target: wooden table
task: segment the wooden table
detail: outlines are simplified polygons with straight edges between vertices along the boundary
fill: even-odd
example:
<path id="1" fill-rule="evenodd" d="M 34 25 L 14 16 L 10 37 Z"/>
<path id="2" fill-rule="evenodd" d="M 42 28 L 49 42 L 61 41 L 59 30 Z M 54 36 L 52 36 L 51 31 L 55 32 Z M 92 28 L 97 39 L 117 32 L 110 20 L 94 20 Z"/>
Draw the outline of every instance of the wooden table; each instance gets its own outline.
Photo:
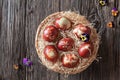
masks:
<path id="1" fill-rule="evenodd" d="M 39 59 L 36 53 L 35 44 L 35 37 L 37 28 L 40 23 L 45 17 L 54 12 L 66 10 L 76 11 L 83 15 L 87 17 L 87 19 L 91 21 L 90 22 L 94 23 L 95 27 L 101 36 L 101 42 L 99 50 L 99 57 L 103 57 L 98 61 L 94 61 L 92 65 L 86 70 L 81 73 L 74 75 L 70 75 L 66 80 L 120 80 L 120 14 L 116 17 L 111 16 L 111 10 L 113 7 L 117 7 L 120 11 L 120 0 L 109 0 L 109 4 L 107 6 L 101 7 L 98 0 L 0 0 L 0 52 L 0 80 L 65 80 L 64 76 L 58 73 L 48 70 L 42 65 L 40 64 Z M 22 60 L 25 56 L 26 57 L 30 58 L 33 62 L 33 66 L 29 67 L 26 67 L 22 65 Z M 24 67 L 20 70 L 15 70 L 13 67 L 14 64 L 20 64 Z M 108 22 L 113 20 L 114 24 L 114 28 L 110 28 L 106 27 L 107 22 Z"/>

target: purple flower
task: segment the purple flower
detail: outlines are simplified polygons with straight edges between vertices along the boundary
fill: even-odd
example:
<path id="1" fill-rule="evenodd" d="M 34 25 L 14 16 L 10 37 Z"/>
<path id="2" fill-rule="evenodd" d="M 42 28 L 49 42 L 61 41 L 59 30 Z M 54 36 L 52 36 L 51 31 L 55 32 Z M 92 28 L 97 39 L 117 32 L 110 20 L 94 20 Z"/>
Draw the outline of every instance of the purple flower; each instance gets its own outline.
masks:
<path id="1" fill-rule="evenodd" d="M 112 10 L 117 11 L 117 8 L 113 8 Z"/>
<path id="2" fill-rule="evenodd" d="M 81 40 L 85 42 L 88 42 L 90 37 L 89 34 L 85 33 L 83 33 L 80 37 Z"/>
<path id="3" fill-rule="evenodd" d="M 27 66 L 31 66 L 33 64 L 32 61 L 29 61 L 31 60 L 27 58 L 23 58 L 23 64 Z"/>

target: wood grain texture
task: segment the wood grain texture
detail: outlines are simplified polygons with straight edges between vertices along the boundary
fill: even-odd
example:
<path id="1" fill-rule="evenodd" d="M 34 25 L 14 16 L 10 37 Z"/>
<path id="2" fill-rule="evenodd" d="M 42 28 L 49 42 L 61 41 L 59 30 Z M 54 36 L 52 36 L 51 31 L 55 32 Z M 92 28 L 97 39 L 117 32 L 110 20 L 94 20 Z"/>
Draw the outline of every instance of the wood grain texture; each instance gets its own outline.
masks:
<path id="1" fill-rule="evenodd" d="M 113 7 L 117 7 L 120 12 L 120 0 L 108 0 L 109 5 L 102 7 L 100 6 L 98 0 L 0 0 L 0 52 L 0 80 L 120 80 L 120 14 L 116 17 L 112 17 L 111 14 L 111 10 Z M 92 64 L 89 68 L 81 73 L 79 73 L 75 75 L 71 75 L 67 78 L 64 78 L 64 75 L 59 74 L 49 70 L 45 67 L 41 65 L 35 49 L 35 37 L 37 28 L 41 21 L 47 16 L 52 13 L 59 11 L 64 11 L 67 10 L 75 11 L 85 16 L 92 23 L 93 23 L 98 32 L 101 36 L 101 42 L 99 50 L 99 57 L 103 57 L 98 61 L 100 62 L 94 61 Z M 26 57 L 30 58 L 33 62 L 33 66 L 29 67 L 27 67 L 23 66 L 22 61 L 22 60 L 25 56 Z M 114 28 L 108 28 L 106 27 L 106 23 L 110 21 L 114 21 Z M 18 64 L 22 65 L 22 69 L 18 70 L 14 70 L 13 68 L 13 64 Z"/>

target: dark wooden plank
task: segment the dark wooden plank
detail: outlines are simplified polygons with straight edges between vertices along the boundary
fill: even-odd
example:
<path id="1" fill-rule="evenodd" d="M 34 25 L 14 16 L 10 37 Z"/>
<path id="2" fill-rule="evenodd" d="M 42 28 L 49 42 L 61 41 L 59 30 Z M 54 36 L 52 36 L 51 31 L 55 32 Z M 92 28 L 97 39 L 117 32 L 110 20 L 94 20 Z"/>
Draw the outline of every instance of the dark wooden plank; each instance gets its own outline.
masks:
<path id="1" fill-rule="evenodd" d="M 45 10 L 43 10 L 40 8 L 39 7 L 39 6 L 44 8 L 45 4 L 46 6 L 46 1 L 42 2 L 44 1 L 38 0 L 35 1 L 31 0 L 27 0 L 26 5 L 26 21 L 25 36 L 25 43 L 27 47 L 26 56 L 27 57 L 29 57 L 34 63 L 32 67 L 31 68 L 27 68 L 26 73 L 27 74 L 26 79 L 31 80 L 39 80 L 37 79 L 44 80 L 42 79 L 46 80 L 46 70 L 38 61 L 39 59 L 36 53 L 35 46 L 34 46 L 36 30 L 38 25 L 42 20 L 42 19 L 46 16 L 41 13 L 45 13 Z M 30 71 L 30 69 L 33 69 L 33 71 Z"/>
<path id="2" fill-rule="evenodd" d="M 2 3 L 2 9 L 0 13 L 2 19 L 0 23 L 1 23 L 0 34 L 0 42 L 1 46 L 0 55 L 2 65 L 1 63 L 0 68 L 1 66 L 0 71 L 1 72 L 0 75 L 1 75 L 3 80 L 25 80 L 25 70 L 21 71 L 22 70 L 18 71 L 13 69 L 13 64 L 20 64 L 18 63 L 22 64 L 21 62 L 24 55 L 25 55 L 24 53 L 25 49 L 24 41 L 25 37 L 24 39 L 24 33 L 25 29 L 24 31 L 25 24 L 24 20 L 25 14 L 25 1 L 17 0 L 3 0 Z"/>
<path id="3" fill-rule="evenodd" d="M 0 45 L 2 45 L 1 40 L 2 39 L 1 36 L 1 29 L 2 17 L 2 0 L 0 0 Z M 2 56 L 0 55 L 0 76 L 0 80 L 2 80 Z M 2 52 L 3 47 L 1 47 L 0 50 Z M 1 54 L 3 53 L 0 53 Z"/>
<path id="4" fill-rule="evenodd" d="M 27 80 L 55 80 L 53 79 L 58 80 L 58 73 L 52 72 L 54 71 L 47 70 L 47 68 L 39 63 L 39 59 L 36 52 L 35 47 L 35 37 L 37 28 L 40 23 L 45 17 L 54 12 L 59 11 L 59 0 L 51 0 L 53 1 L 47 0 L 43 0 L 45 1 L 39 0 L 27 0 L 26 9 L 26 22 L 25 37 L 25 43 L 27 47 L 27 49 L 26 56 L 30 58 L 34 63 L 34 65 L 30 68 L 34 70 L 33 71 L 29 71 L 29 68 L 27 68 L 26 73 L 27 76 L 26 77 Z"/>
<path id="5" fill-rule="evenodd" d="M 114 41 L 115 43 L 113 47 L 114 47 L 113 53 L 114 55 L 114 78 L 116 79 L 120 79 L 120 43 L 119 45 L 120 41 L 120 15 L 115 19 L 114 23 L 115 21 L 116 27 Z M 120 0 L 116 0 L 115 3 L 115 7 L 117 7 L 120 12 Z"/>
<path id="6" fill-rule="evenodd" d="M 116 27 L 117 23 L 116 18 L 112 17 L 111 14 L 111 10 L 114 6 L 115 8 L 115 1 L 111 0 L 109 0 L 109 5 L 100 9 L 103 11 L 99 14 L 103 15 L 101 16 L 100 15 L 101 19 L 102 17 L 103 16 L 103 20 L 101 20 L 101 24 L 103 25 L 100 25 L 106 27 L 106 30 L 104 34 L 103 36 L 102 34 L 102 42 L 99 52 L 100 50 L 100 55 L 102 58 L 101 62 L 100 63 L 100 67 L 101 65 L 100 70 L 101 68 L 100 72 L 101 76 L 101 80 L 107 80 L 105 79 L 114 80 L 119 79 L 119 76 L 116 76 L 116 72 L 114 68 L 115 68 L 115 67 L 114 63 L 115 65 L 116 61 L 117 61 L 120 59 L 116 60 L 115 58 L 117 53 L 118 57 L 119 56 L 117 52 L 116 54 L 115 51 L 116 51 L 115 49 L 119 46 L 114 42 L 118 42 L 116 38 L 117 38 L 117 35 L 119 35 L 120 33 L 117 33 L 118 34 L 116 35 L 117 25 Z M 107 28 L 106 25 L 107 22 L 111 21 L 112 21 L 116 24 L 113 29 Z M 119 68 L 116 68 L 118 70 L 119 72 Z M 117 74 L 120 75 L 120 73 Z M 100 29 L 101 30 L 103 27 Z"/>

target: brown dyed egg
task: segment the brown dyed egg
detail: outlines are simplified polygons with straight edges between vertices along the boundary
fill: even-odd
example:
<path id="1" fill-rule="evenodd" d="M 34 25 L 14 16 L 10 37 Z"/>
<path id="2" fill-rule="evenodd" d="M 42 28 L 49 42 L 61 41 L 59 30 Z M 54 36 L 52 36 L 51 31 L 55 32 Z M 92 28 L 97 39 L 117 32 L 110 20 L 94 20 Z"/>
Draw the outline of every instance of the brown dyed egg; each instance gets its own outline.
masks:
<path id="1" fill-rule="evenodd" d="M 72 49 L 74 45 L 74 40 L 71 38 L 62 38 L 58 43 L 57 45 L 58 49 L 63 51 L 67 51 Z"/>
<path id="2" fill-rule="evenodd" d="M 56 62 L 58 58 L 58 54 L 59 55 L 56 48 L 52 45 L 47 45 L 44 49 L 44 54 L 46 59 L 52 62 Z"/>
<path id="3" fill-rule="evenodd" d="M 60 29 L 65 30 L 71 27 L 71 23 L 70 20 L 66 19 L 68 18 L 62 17 L 61 18 L 57 18 L 55 22 L 54 23 L 56 27 L 56 28 Z"/>
<path id="4" fill-rule="evenodd" d="M 56 39 L 58 35 L 58 31 L 57 28 L 53 27 L 55 26 L 49 25 L 51 26 L 47 26 L 44 31 L 43 34 L 43 39 L 50 42 L 52 41 L 56 41 L 54 40 Z"/>
<path id="5" fill-rule="evenodd" d="M 91 29 L 87 26 L 85 26 L 81 24 L 78 25 L 74 28 L 73 33 L 78 37 L 80 37 L 82 34 L 87 33 L 85 34 L 90 34 L 91 33 Z"/>
<path id="6" fill-rule="evenodd" d="M 78 51 L 79 55 L 84 58 L 88 58 L 91 54 L 92 49 L 93 51 L 93 46 L 89 43 L 84 43 L 79 47 Z"/>
<path id="7" fill-rule="evenodd" d="M 65 67 L 69 68 L 73 68 L 77 66 L 79 62 L 79 59 L 77 55 L 70 53 L 66 54 L 64 54 L 61 59 L 62 61 L 62 65 Z"/>

